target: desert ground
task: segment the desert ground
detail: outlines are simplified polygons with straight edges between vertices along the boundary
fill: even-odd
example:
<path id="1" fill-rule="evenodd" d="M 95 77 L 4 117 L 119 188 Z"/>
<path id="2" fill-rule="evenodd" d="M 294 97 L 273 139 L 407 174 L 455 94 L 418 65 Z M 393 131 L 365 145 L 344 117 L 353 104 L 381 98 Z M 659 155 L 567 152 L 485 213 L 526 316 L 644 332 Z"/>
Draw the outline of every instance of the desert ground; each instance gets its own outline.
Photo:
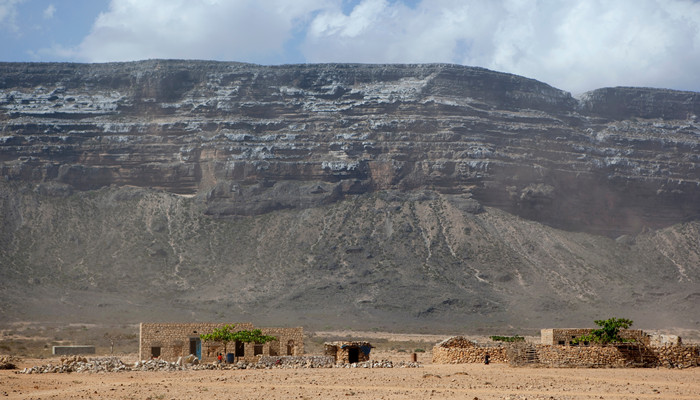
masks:
<path id="1" fill-rule="evenodd" d="M 320 354 L 323 341 L 343 338 L 368 339 L 376 346 L 371 358 L 376 360 L 407 361 L 415 350 L 422 368 L 367 368 L 224 370 L 47 374 L 20 374 L 22 368 L 60 362 L 60 358 L 48 355 L 46 337 L 39 337 L 39 332 L 53 340 L 67 332 L 54 332 L 45 327 L 34 331 L 14 328 L 4 331 L 0 345 L 36 355 L 19 356 L 18 370 L 0 370 L 0 398 L 17 399 L 263 399 L 423 399 L 548 399 L 564 400 L 615 399 L 700 399 L 700 368 L 678 369 L 607 369 L 514 367 L 504 364 L 465 364 L 439 365 L 430 363 L 432 345 L 448 336 L 443 335 L 401 334 L 376 332 L 332 331 L 309 333 L 305 342 L 306 354 Z M 127 335 L 128 339 L 119 343 L 113 354 L 129 365 L 137 361 L 135 337 Z M 72 335 L 84 334 L 86 344 L 91 336 L 102 337 L 102 332 L 93 327 L 80 327 L 68 333 Z M 109 347 L 99 345 L 97 357 L 109 355 Z M 39 340 L 29 341 L 30 337 L 20 338 L 23 333 Z"/>
<path id="2" fill-rule="evenodd" d="M 0 370 L 0 397 L 11 399 L 296 399 L 338 399 L 342 398 L 365 399 L 539 399 L 573 400 L 604 399 L 700 399 L 700 367 L 681 370 L 663 369 L 594 369 L 517 368 L 502 364 L 478 364 L 434 365 L 429 362 L 429 353 L 419 354 L 419 361 L 426 361 L 422 368 L 366 368 L 234 370 L 155 372 L 76 373 L 68 374 L 21 374 L 11 370 Z M 407 355 L 394 352 L 378 352 L 373 358 L 399 360 Z M 51 359 L 25 359 L 17 366 L 21 368 L 48 363 Z M 123 357 L 125 362 L 135 360 L 135 355 Z"/>

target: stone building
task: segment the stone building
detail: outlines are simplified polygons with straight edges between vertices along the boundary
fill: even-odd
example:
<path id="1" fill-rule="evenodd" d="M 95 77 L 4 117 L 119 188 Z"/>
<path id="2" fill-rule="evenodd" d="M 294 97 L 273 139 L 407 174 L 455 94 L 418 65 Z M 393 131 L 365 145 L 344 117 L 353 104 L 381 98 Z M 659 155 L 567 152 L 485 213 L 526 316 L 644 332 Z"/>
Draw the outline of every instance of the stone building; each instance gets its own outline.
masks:
<path id="1" fill-rule="evenodd" d="M 140 323 L 139 357 L 143 360 L 154 358 L 159 358 L 169 361 L 175 361 L 180 357 L 184 357 L 191 354 L 196 355 L 198 359 L 204 362 L 216 361 L 218 353 L 231 353 L 235 360 L 255 361 L 261 356 L 275 356 L 300 355 L 304 354 L 303 327 L 289 328 L 258 328 L 266 335 L 275 336 L 277 340 L 263 344 L 236 342 L 229 342 L 225 352 L 223 344 L 216 342 L 204 342 L 200 339 L 200 335 L 210 333 L 215 329 L 223 327 L 226 323 Z M 248 330 L 257 329 L 251 323 L 236 323 L 234 330 Z M 226 354 L 223 354 L 225 360 Z"/>
<path id="2" fill-rule="evenodd" d="M 324 343 L 324 355 L 334 357 L 336 364 L 353 364 L 355 363 L 369 361 L 370 357 L 370 352 L 373 347 L 369 342 L 359 341 L 339 341 L 335 342 L 328 342 Z"/>
<path id="3" fill-rule="evenodd" d="M 575 339 L 581 336 L 591 334 L 594 329 L 586 328 L 565 328 L 561 329 L 541 329 L 541 344 L 546 345 L 556 345 L 575 346 L 574 339 Z M 648 345 L 649 343 L 649 337 L 641 330 L 625 329 L 621 329 L 619 333 L 620 337 L 627 339 L 634 339 L 636 342 Z M 583 342 L 582 345 L 587 345 L 588 343 Z"/>

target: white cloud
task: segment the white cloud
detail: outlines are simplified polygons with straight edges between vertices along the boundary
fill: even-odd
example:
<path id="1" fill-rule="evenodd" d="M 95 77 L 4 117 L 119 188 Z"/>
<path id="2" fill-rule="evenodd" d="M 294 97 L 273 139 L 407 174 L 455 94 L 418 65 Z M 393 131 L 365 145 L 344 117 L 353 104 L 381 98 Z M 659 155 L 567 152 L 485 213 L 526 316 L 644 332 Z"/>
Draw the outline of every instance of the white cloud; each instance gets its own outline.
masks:
<path id="1" fill-rule="evenodd" d="M 550 1 L 506 0 L 494 1 L 466 0 L 424 0 L 414 8 L 407 7 L 400 2 L 389 3 L 383 0 L 363 0 L 346 16 L 338 10 L 325 10 L 317 15 L 311 23 L 302 51 L 310 62 L 450 62 L 484 67 L 531 77 L 574 92 L 614 85 L 659 86 L 700 90 L 700 82 L 696 71 L 700 70 L 700 3 L 689 0 L 629 0 L 611 1 L 591 0 Z"/>
<path id="2" fill-rule="evenodd" d="M 52 4 L 51 4 L 43 11 L 43 15 L 44 19 L 52 19 L 54 16 L 56 11 L 56 7 Z"/>
<path id="3" fill-rule="evenodd" d="M 76 58 L 94 62 L 132 60 L 154 58 L 193 58 L 250 61 L 272 57 L 282 52 L 284 43 L 291 39 L 295 27 L 324 5 L 327 1 L 305 0 L 271 0 L 262 2 L 255 0 L 222 1 L 210 0 L 112 0 L 108 11 L 99 15 L 90 33 L 75 51 Z"/>
<path id="4" fill-rule="evenodd" d="M 8 30 L 12 32 L 17 32 L 19 28 L 18 27 L 16 22 L 17 14 L 17 6 L 26 0 L 0 0 L 0 29 Z"/>
<path id="5" fill-rule="evenodd" d="M 421 63 L 445 62 L 478 66 L 531 77 L 575 93 L 600 87 L 622 85 L 667 87 L 700 91 L 700 82 L 696 71 L 700 70 L 700 2 L 691 0 L 424 0 L 406 5 L 409 0 L 112 0 L 109 9 L 97 18 L 90 33 L 78 47 L 38 51 L 82 61 L 118 61 L 157 58 L 195 58 L 270 63 L 289 62 L 289 57 L 310 62 Z M 6 16 L 20 0 L 0 0 L 0 22 L 12 19 Z M 301 52 L 292 54 L 297 43 Z"/>

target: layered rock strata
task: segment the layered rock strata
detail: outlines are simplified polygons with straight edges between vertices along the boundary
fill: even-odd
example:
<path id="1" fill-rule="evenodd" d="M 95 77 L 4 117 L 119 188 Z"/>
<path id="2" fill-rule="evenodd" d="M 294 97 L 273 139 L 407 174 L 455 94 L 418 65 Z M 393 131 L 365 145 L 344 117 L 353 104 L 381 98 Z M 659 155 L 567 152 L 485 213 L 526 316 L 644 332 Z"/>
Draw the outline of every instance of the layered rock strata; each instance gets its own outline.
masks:
<path id="1" fill-rule="evenodd" d="M 215 216 L 260 214 L 279 209 L 315 207 L 350 195 L 390 189 L 408 191 L 425 188 L 455 195 L 561 228 L 616 236 L 694 219 L 700 215 L 700 122 L 700 99 L 697 93 L 635 88 L 604 88 L 583 95 L 579 101 L 563 91 L 530 79 L 486 70 L 452 65 L 354 65 L 350 64 L 265 66 L 235 63 L 157 60 L 129 63 L 91 64 L 0 64 L 0 173 L 6 180 L 35 182 L 43 192 L 59 195 L 113 185 L 147 187 L 184 195 L 197 195 L 206 205 L 206 213 Z"/>

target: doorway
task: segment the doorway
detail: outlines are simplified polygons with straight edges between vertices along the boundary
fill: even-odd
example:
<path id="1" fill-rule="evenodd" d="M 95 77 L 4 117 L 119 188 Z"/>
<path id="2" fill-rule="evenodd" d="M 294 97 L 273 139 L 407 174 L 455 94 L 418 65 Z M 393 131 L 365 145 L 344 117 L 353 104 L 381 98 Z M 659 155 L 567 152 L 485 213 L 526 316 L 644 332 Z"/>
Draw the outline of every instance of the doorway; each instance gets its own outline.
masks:
<path id="1" fill-rule="evenodd" d="M 193 354 L 197 357 L 200 361 L 202 357 L 201 340 L 200 338 L 190 338 L 189 354 Z"/>
<path id="2" fill-rule="evenodd" d="M 358 363 L 359 361 L 359 348 L 355 347 L 352 347 L 348 349 L 348 359 L 350 364 Z"/>
<path id="3" fill-rule="evenodd" d="M 244 357 L 245 355 L 245 343 L 240 341 L 236 341 L 235 344 L 235 356 L 238 357 Z"/>

